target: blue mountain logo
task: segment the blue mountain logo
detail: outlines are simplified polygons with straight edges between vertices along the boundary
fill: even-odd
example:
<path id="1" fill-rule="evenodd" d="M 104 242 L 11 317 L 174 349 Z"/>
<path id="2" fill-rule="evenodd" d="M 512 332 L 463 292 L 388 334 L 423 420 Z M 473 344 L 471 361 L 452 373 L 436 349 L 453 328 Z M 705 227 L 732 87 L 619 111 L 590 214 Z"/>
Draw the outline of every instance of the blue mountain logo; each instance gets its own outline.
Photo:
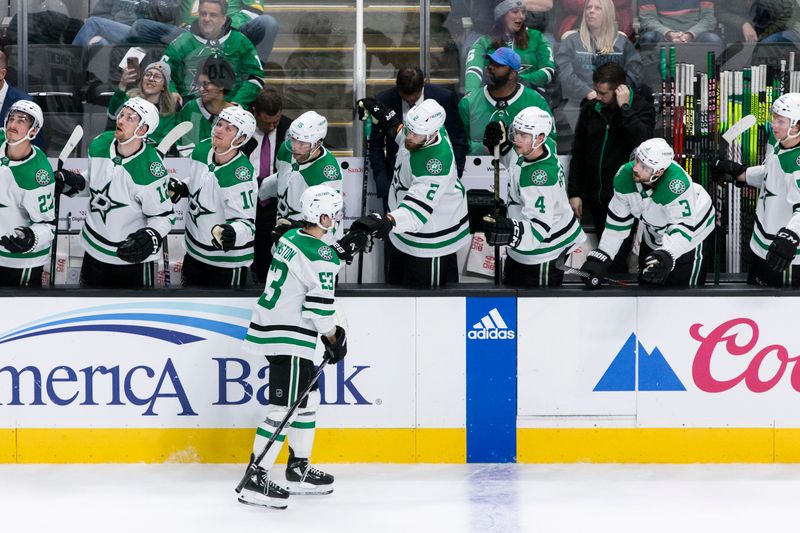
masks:
<path id="1" fill-rule="evenodd" d="M 598 391 L 684 391 L 687 390 L 657 347 L 648 353 L 637 339 L 635 334 L 631 334 L 618 353 L 593 390 Z M 637 383 L 637 344 L 638 346 L 638 388 Z"/>

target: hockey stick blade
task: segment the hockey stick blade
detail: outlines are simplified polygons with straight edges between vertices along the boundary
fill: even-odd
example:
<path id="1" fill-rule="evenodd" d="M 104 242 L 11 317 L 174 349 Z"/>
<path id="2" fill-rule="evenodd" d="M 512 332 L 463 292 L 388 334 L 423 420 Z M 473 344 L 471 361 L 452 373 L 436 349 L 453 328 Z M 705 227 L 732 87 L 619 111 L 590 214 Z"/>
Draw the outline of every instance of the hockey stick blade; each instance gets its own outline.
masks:
<path id="1" fill-rule="evenodd" d="M 156 151 L 163 157 L 178 140 L 190 132 L 194 125 L 189 121 L 185 121 L 178 124 L 168 132 L 157 146 Z"/>
<path id="2" fill-rule="evenodd" d="M 57 159 L 58 163 L 58 169 L 62 168 L 65 160 L 71 154 L 82 138 L 84 133 L 81 125 L 77 125 L 73 130 L 70 136 L 59 154 Z"/>
<path id="3" fill-rule="evenodd" d="M 757 120 L 754 115 L 750 114 L 745 116 L 740 120 L 731 126 L 722 136 L 725 141 L 730 144 L 737 138 L 741 136 L 745 131 L 756 125 Z"/>
<path id="4" fill-rule="evenodd" d="M 579 277 L 590 280 L 591 285 L 595 287 L 599 286 L 602 282 L 613 284 L 625 287 L 629 287 L 628 283 L 615 279 L 596 275 L 577 268 L 566 266 L 566 254 L 562 254 L 556 261 L 555 266 L 557 269 L 562 271 L 567 274 L 573 274 Z"/>

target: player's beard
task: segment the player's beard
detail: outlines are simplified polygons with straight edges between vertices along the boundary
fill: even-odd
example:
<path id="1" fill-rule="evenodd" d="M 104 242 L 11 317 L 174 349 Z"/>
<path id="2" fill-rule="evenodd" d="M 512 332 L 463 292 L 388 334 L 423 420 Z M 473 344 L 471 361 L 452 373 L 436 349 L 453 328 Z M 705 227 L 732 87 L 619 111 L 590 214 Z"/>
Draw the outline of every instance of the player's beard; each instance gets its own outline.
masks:
<path id="1" fill-rule="evenodd" d="M 511 70 L 504 76 L 499 76 L 490 74 L 488 78 L 488 83 L 487 83 L 490 88 L 500 88 L 504 86 L 509 82 L 511 75 Z"/>

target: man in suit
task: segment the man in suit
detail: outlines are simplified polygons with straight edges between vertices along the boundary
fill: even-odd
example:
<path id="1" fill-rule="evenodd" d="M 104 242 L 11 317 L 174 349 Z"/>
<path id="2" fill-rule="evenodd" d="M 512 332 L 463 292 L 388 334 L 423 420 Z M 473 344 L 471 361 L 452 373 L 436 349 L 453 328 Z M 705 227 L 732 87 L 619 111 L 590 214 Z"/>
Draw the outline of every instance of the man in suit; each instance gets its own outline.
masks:
<path id="1" fill-rule="evenodd" d="M 458 112 L 458 98 L 452 91 L 425 82 L 425 75 L 418 65 L 409 65 L 400 69 L 397 75 L 395 87 L 391 88 L 376 95 L 376 100 L 395 111 L 405 124 L 405 115 L 410 108 L 426 99 L 433 99 L 445 109 L 446 115 L 445 127 L 454 151 L 458 176 L 462 176 L 468 149 L 465 131 Z M 387 137 L 385 133 L 378 128 L 373 128 L 371 133 L 369 155 L 370 166 L 376 185 L 378 197 L 382 198 L 386 210 L 388 190 L 394 173 L 394 166 L 398 148 L 394 138 Z"/>
<path id="2" fill-rule="evenodd" d="M 256 119 L 256 131 L 246 150 L 250 150 L 249 157 L 259 184 L 265 177 L 275 173 L 276 154 L 281 144 L 285 141 L 287 131 L 293 120 L 282 114 L 283 106 L 282 98 L 274 87 L 265 87 L 257 95 L 251 108 Z M 264 201 L 259 201 L 256 213 L 256 230 L 253 269 L 256 283 L 264 283 L 272 257 L 271 251 L 272 245 L 271 233 L 276 224 L 277 203 L 273 197 Z"/>
<path id="3" fill-rule="evenodd" d="M 19 100 L 35 101 L 33 97 L 17 89 L 9 84 L 5 79 L 7 72 L 7 59 L 4 53 L 0 50 L 0 127 L 5 124 L 6 117 L 12 105 Z M 44 151 L 45 145 L 42 132 L 38 132 L 32 143 Z"/>

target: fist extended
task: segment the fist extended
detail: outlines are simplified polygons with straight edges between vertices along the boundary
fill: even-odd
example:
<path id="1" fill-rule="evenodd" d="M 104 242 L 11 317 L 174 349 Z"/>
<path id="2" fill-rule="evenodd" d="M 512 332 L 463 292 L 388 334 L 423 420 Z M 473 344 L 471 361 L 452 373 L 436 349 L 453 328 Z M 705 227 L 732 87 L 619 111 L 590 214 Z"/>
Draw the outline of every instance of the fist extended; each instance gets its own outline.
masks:
<path id="1" fill-rule="evenodd" d="M 393 220 L 386 216 L 376 213 L 371 214 L 360 218 L 353 222 L 350 228 L 351 232 L 355 232 L 360 231 L 374 238 L 384 239 L 388 236 L 394 226 Z"/>

